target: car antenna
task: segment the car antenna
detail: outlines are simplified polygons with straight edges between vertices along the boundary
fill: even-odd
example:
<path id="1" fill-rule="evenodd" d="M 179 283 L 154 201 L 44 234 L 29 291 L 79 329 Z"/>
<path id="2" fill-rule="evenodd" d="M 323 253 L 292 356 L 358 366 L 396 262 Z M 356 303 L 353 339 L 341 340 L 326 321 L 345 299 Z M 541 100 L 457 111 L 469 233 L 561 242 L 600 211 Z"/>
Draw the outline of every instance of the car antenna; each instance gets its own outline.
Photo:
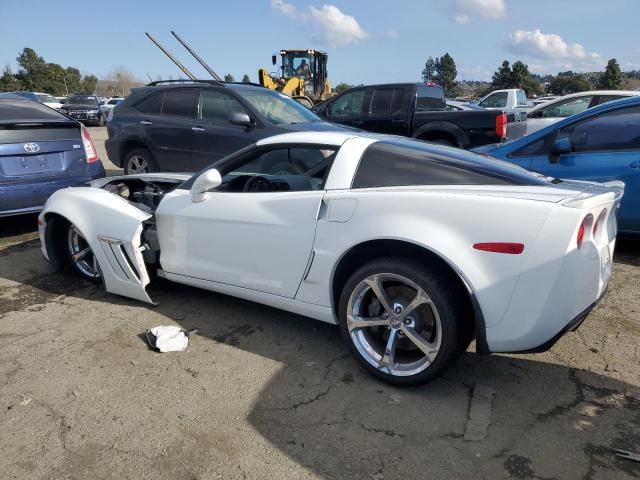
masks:
<path id="1" fill-rule="evenodd" d="M 202 66 L 213 78 L 215 80 L 219 81 L 223 81 L 221 77 L 217 73 L 211 69 L 205 61 L 180 37 L 175 31 L 171 31 L 171 33 L 185 48 Z"/>
<path id="2" fill-rule="evenodd" d="M 154 39 L 149 33 L 145 32 L 145 35 L 165 54 L 169 59 L 173 61 L 176 66 L 191 80 L 196 80 L 196 77 L 181 63 L 169 52 Z"/>

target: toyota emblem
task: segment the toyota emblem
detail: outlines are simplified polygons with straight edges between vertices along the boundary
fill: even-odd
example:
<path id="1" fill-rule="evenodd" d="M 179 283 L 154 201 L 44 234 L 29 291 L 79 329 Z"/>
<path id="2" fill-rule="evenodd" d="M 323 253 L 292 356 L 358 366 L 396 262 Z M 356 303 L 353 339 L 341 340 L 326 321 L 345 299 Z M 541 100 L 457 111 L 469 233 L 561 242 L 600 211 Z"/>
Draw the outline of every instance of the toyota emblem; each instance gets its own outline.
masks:
<path id="1" fill-rule="evenodd" d="M 24 150 L 29 153 L 35 153 L 39 151 L 40 150 L 40 146 L 36 143 L 27 143 L 25 144 L 24 145 Z"/>

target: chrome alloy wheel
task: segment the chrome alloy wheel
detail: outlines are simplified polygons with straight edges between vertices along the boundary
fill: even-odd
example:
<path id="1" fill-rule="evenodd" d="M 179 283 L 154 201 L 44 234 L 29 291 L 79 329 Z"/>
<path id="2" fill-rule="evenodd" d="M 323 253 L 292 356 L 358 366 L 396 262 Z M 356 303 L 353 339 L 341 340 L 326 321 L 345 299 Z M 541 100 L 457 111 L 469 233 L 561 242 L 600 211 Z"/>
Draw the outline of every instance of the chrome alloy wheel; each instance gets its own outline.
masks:
<path id="1" fill-rule="evenodd" d="M 93 279 L 99 279 L 101 275 L 96 258 L 91 249 L 88 243 L 81 233 L 77 230 L 75 226 L 71 225 L 68 232 L 68 250 L 71 262 L 73 262 L 74 267 L 86 276 Z"/>
<path id="2" fill-rule="evenodd" d="M 353 343 L 360 354 L 369 364 L 386 373 L 396 376 L 409 376 L 417 374 L 428 368 L 434 361 L 439 351 L 442 338 L 441 321 L 436 307 L 425 291 L 414 282 L 404 276 L 388 273 L 379 273 L 367 277 L 356 286 L 350 296 L 347 308 L 347 327 Z"/>
<path id="3" fill-rule="evenodd" d="M 143 173 L 148 173 L 150 169 L 147 160 L 143 157 L 139 155 L 132 155 L 128 160 L 127 170 L 130 174 Z"/>

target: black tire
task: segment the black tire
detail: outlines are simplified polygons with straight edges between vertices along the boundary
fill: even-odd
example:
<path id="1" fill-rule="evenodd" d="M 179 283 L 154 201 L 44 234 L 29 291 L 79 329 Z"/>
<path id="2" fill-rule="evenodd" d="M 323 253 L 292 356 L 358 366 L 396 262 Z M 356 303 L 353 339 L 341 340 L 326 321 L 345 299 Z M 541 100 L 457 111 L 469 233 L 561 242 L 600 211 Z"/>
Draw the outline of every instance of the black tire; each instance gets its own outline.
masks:
<path id="1" fill-rule="evenodd" d="M 452 141 L 448 139 L 441 139 L 443 138 L 439 139 L 427 140 L 431 143 L 432 143 L 445 146 L 454 147 L 458 147 L 458 145 Z"/>
<path id="2" fill-rule="evenodd" d="M 101 126 L 100 127 L 104 126 L 105 122 L 105 118 L 104 115 L 100 115 L 97 126 Z"/>
<path id="3" fill-rule="evenodd" d="M 102 283 L 102 275 L 100 267 L 95 257 L 91 248 L 82 234 L 73 224 L 66 222 L 66 228 L 62 228 L 63 236 L 61 243 L 64 247 L 68 262 L 76 273 L 86 280 L 97 284 Z M 85 252 L 82 257 L 78 257 L 79 252 Z"/>
<path id="4" fill-rule="evenodd" d="M 350 350 L 362 367 L 375 376 L 385 382 L 398 386 L 412 386 L 426 383 L 437 377 L 452 366 L 469 345 L 469 335 L 463 324 L 464 312 L 455 296 L 456 288 L 442 275 L 418 263 L 399 258 L 388 257 L 375 260 L 364 265 L 351 275 L 342 290 L 339 303 L 339 325 L 342 335 Z M 384 274 L 398 275 L 410 280 L 427 294 L 437 311 L 441 328 L 439 349 L 428 366 L 418 373 L 406 376 L 394 375 L 374 366 L 360 353 L 348 328 L 347 317 L 350 298 L 354 291 L 365 279 Z M 389 331 L 391 327 L 375 327 L 375 328 Z M 411 340 L 405 336 L 405 342 Z"/>
<path id="5" fill-rule="evenodd" d="M 158 172 L 158 168 L 154 158 L 150 151 L 145 148 L 134 148 L 126 153 L 123 164 L 124 171 L 126 175 L 138 173 Z M 137 165 L 142 166 L 141 161 L 147 166 L 142 168 L 133 168 Z"/>

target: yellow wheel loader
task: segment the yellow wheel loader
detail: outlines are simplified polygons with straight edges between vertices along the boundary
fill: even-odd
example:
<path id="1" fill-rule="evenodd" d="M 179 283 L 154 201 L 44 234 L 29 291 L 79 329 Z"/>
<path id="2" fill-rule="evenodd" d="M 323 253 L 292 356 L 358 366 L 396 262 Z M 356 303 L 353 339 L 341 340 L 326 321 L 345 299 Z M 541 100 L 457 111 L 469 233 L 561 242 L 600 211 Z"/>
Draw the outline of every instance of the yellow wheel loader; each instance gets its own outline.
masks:
<path id="1" fill-rule="evenodd" d="M 331 85 L 327 77 L 326 67 L 328 55 L 324 52 L 312 49 L 307 50 L 280 50 L 281 62 L 277 73 L 270 74 L 266 69 L 260 69 L 258 73 L 260 85 L 278 91 L 291 97 L 310 109 L 314 104 L 331 97 Z M 277 56 L 272 55 L 272 65 L 277 65 Z"/>

